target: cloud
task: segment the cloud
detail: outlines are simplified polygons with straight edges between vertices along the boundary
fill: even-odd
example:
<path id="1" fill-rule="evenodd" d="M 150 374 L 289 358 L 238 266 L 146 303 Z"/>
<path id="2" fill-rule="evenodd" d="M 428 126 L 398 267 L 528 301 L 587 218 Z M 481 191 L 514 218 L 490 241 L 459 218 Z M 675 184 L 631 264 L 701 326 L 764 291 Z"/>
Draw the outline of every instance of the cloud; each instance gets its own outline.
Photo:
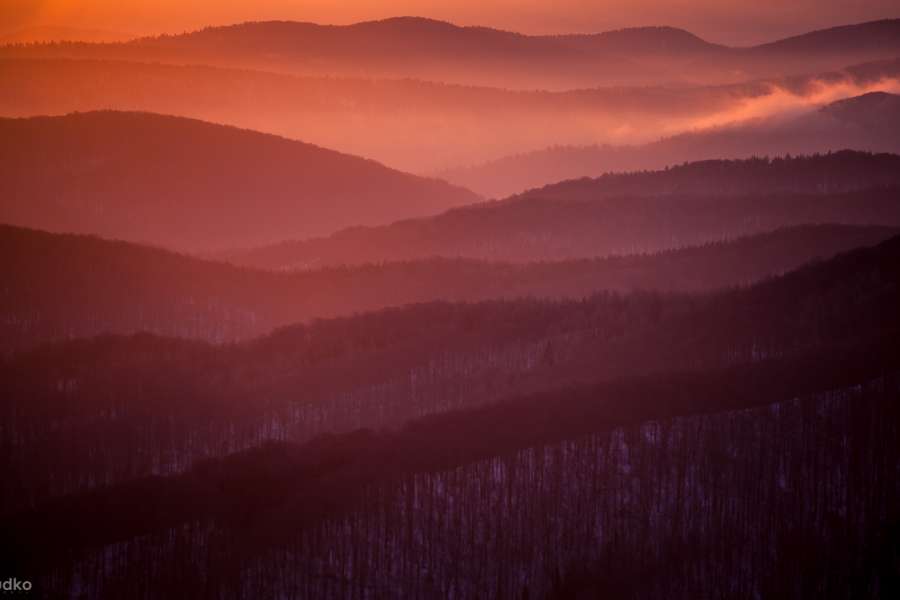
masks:
<path id="1" fill-rule="evenodd" d="M 788 117 L 847 98 L 877 91 L 900 93 L 900 80 L 893 78 L 885 78 L 873 83 L 860 84 L 849 79 L 838 81 L 813 80 L 801 93 L 776 84 L 770 84 L 767 92 L 756 96 L 743 98 L 732 107 L 703 116 L 686 120 L 673 120 L 668 127 L 667 133 L 671 134 L 689 131 L 697 131 L 735 125 L 757 120 Z"/>

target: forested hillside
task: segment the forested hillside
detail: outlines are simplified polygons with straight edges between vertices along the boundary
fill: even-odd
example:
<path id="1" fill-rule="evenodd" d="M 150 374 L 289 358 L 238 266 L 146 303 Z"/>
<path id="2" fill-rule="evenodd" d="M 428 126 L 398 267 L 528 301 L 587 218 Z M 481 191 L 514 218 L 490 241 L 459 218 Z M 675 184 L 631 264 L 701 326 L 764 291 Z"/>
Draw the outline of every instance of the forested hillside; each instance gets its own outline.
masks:
<path id="1" fill-rule="evenodd" d="M 470 304 L 432 303 L 287 328 L 255 341 L 224 347 L 144 335 L 83 340 L 54 345 L 3 361 L 3 429 L 9 433 L 3 507 L 7 510 L 46 498 L 154 473 L 180 472 L 199 458 L 223 455 L 270 440 L 303 440 L 328 432 L 397 425 L 418 416 L 489 403 L 514 394 L 531 394 L 575 383 L 686 370 L 701 371 L 772 359 L 787 359 L 811 351 L 881 340 L 890 348 L 899 320 L 900 237 L 871 248 L 854 251 L 746 289 L 702 295 L 602 294 L 581 301 L 553 302 L 535 300 Z M 875 353 L 867 359 L 877 366 L 883 358 Z"/>
<path id="2" fill-rule="evenodd" d="M 11 0 L 0 5 L 0 594 L 57 600 L 897 600 L 900 596 L 900 17 L 889 0 L 772 2 L 696 0 L 410 1 Z"/>
<path id="3" fill-rule="evenodd" d="M 229 342 L 265 334 L 278 326 L 426 301 L 469 301 L 531 297 L 554 299 L 587 297 L 601 290 L 699 291 L 747 284 L 856 247 L 872 245 L 898 233 L 896 228 L 823 225 L 790 228 L 748 237 L 651 254 L 524 264 L 508 264 L 465 259 L 431 259 L 284 273 L 250 270 L 128 243 L 0 226 L 0 280 L 18 283 L 0 290 L 0 353 L 26 349 L 45 342 L 110 333 L 125 334 L 144 332 L 217 342 Z M 65 289 L 66 303 L 57 301 Z"/>
<path id="4" fill-rule="evenodd" d="M 486 305 L 451 309 L 471 323 L 470 336 L 491 336 L 524 318 L 535 333 L 544 323 L 593 325 L 589 343 L 576 350 L 587 367 L 578 382 L 558 380 L 544 392 L 501 390 L 497 402 L 414 421 L 394 433 L 357 432 L 317 438 L 302 446 L 276 444 L 201 465 L 177 477 L 145 479 L 52 501 L 3 520 L 4 537 L 17 541 L 19 551 L 6 560 L 50 590 L 84 586 L 94 594 L 160 594 L 172 589 L 215 590 L 216 595 L 469 595 L 492 588 L 498 597 L 557 596 L 615 590 L 618 598 L 642 597 L 664 590 L 672 597 L 689 598 L 709 588 L 743 597 L 784 589 L 785 581 L 798 593 L 842 598 L 861 584 L 875 596 L 892 585 L 891 547 L 900 491 L 892 475 L 900 458 L 896 413 L 900 359 L 897 313 L 900 237 L 873 249 L 856 251 L 744 291 L 699 298 L 604 297 L 580 304 L 507 306 L 499 313 Z M 6 388 L 20 390 L 48 379 L 40 365 L 100 364 L 89 354 L 111 344 L 118 359 L 105 374 L 69 371 L 53 391 L 45 387 L 38 402 L 7 402 L 5 428 L 27 449 L 28 477 L 39 479 L 40 456 L 24 432 L 47 418 L 60 425 L 56 437 L 82 448 L 97 436 L 84 430 L 86 424 L 115 435 L 92 452 L 107 469 L 162 442 L 164 448 L 197 406 L 153 404 L 95 405 L 93 416 L 83 413 L 92 379 L 103 377 L 106 389 L 118 377 L 139 395 L 150 383 L 126 365 L 130 351 L 142 371 L 158 356 L 186 358 L 234 392 L 256 367 L 242 355 L 243 380 L 222 381 L 204 346 L 136 338 L 57 347 L 49 352 L 68 352 L 71 362 L 38 352 L 4 373 Z M 188 430 L 219 420 L 234 440 L 234 422 L 260 410 L 235 395 L 226 403 L 221 391 Z M 155 434 L 126 434 L 117 424 L 135 413 L 155 414 L 164 428 Z M 541 365 L 529 375 L 552 379 L 553 366 L 568 359 L 545 348 Z M 402 340 L 375 327 L 359 343 L 388 348 Z M 613 343 L 608 326 L 611 305 L 631 331 Z M 204 385 L 194 369 L 187 380 L 167 383 L 201 398 Z M 280 426 L 266 418 L 268 432 L 255 440 L 282 439 Z M 614 355 L 631 365 L 612 374 L 602 366 Z M 245 348 L 258 354 L 297 330 Z M 124 556 L 135 557 L 158 574 L 151 578 Z M 669 559 L 688 554 L 695 569 Z M 269 354 L 264 365 L 287 364 Z M 46 551 L 49 537 L 65 541 Z M 317 414 L 326 416 L 334 407 L 324 403 Z M 661 340 L 683 340 L 666 348 Z"/>
<path id="5" fill-rule="evenodd" d="M 292 269 L 388 260 L 407 260 L 431 256 L 460 257 L 517 262 L 578 258 L 660 251 L 686 245 L 695 245 L 794 225 L 824 223 L 894 226 L 900 223 L 900 155 L 847 152 L 805 157 L 696 162 L 658 171 L 609 174 L 598 178 L 567 181 L 526 192 L 502 201 L 477 204 L 425 219 L 411 219 L 376 228 L 351 228 L 324 238 L 287 242 L 267 247 L 226 253 L 221 256 L 238 264 L 266 268 Z"/>

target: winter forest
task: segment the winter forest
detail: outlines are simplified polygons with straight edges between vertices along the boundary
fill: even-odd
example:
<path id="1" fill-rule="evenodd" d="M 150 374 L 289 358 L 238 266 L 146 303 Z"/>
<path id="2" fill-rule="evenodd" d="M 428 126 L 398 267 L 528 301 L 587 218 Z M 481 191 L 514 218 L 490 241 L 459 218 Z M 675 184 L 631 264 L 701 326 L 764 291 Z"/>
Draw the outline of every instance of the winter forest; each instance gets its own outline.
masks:
<path id="1" fill-rule="evenodd" d="M 679 3 L 573 2 L 518 12 L 500 0 L 435 2 L 414 18 L 403 1 L 183 3 L 52 0 L 0 10 L 0 594 L 51 599 L 334 599 L 889 600 L 900 596 L 900 13 L 890 3 L 822 1 L 831 12 L 801 19 L 775 2 Z"/>

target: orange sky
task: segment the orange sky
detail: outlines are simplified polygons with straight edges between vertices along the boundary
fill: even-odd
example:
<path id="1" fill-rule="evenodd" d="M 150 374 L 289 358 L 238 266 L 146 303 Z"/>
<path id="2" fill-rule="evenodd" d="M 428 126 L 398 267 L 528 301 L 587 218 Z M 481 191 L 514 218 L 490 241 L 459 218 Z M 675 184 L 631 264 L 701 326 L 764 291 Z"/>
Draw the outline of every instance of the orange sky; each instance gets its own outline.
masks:
<path id="1" fill-rule="evenodd" d="M 27 26 L 46 25 L 100 29 L 138 34 L 191 30 L 210 24 L 223 24 L 251 20 L 282 19 L 340 23 L 402 15 L 426 16 L 466 24 L 481 24 L 527 32 L 544 33 L 604 30 L 636 25 L 663 24 L 686 28 L 712 41 L 737 44 L 749 44 L 831 25 L 900 16 L 898 0 L 591 0 L 0 0 L 0 32 L 7 33 Z"/>

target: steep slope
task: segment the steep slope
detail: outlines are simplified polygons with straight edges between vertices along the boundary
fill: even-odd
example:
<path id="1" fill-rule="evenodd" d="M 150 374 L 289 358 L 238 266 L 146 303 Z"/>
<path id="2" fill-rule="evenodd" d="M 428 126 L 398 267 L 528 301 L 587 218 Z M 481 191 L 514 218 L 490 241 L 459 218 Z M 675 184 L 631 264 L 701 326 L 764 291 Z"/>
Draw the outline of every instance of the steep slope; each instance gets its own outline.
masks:
<path id="1" fill-rule="evenodd" d="M 582 298 L 602 290 L 697 291 L 746 284 L 852 248 L 872 245 L 896 233 L 896 229 L 875 227 L 816 226 L 787 229 L 756 236 L 652 255 L 625 256 L 602 259 L 516 265 L 465 260 L 427 260 L 286 274 L 254 271 L 126 243 L 72 235 L 61 235 L 0 226 L 0 280 L 15 283 L 0 299 L 0 353 L 31 347 L 45 342 L 110 333 L 125 334 L 144 331 L 217 342 L 245 339 L 287 324 L 430 301 L 472 301 L 507 298 Z"/>
<path id="2" fill-rule="evenodd" d="M 613 174 L 558 183 L 503 200 L 452 210 L 434 217 L 398 222 L 385 227 L 348 229 L 325 238 L 289 242 L 267 247 L 226 253 L 221 255 L 234 263 L 266 268 L 298 268 L 439 256 L 511 261 L 553 260 L 655 251 L 807 223 L 894 225 L 900 224 L 900 156 L 846 151 L 808 157 L 695 162 L 659 171 Z"/>
<path id="3" fill-rule="evenodd" d="M 478 200 L 474 194 L 448 184 L 393 171 L 377 163 L 279 137 L 175 117 L 136 113 L 98 112 L 60 117 L 0 120 L 0 222 L 61 232 L 89 233 L 186 250 L 207 250 L 243 244 L 265 243 L 298 236 L 321 235 L 351 225 L 384 223 L 405 217 L 426 215 Z"/>

